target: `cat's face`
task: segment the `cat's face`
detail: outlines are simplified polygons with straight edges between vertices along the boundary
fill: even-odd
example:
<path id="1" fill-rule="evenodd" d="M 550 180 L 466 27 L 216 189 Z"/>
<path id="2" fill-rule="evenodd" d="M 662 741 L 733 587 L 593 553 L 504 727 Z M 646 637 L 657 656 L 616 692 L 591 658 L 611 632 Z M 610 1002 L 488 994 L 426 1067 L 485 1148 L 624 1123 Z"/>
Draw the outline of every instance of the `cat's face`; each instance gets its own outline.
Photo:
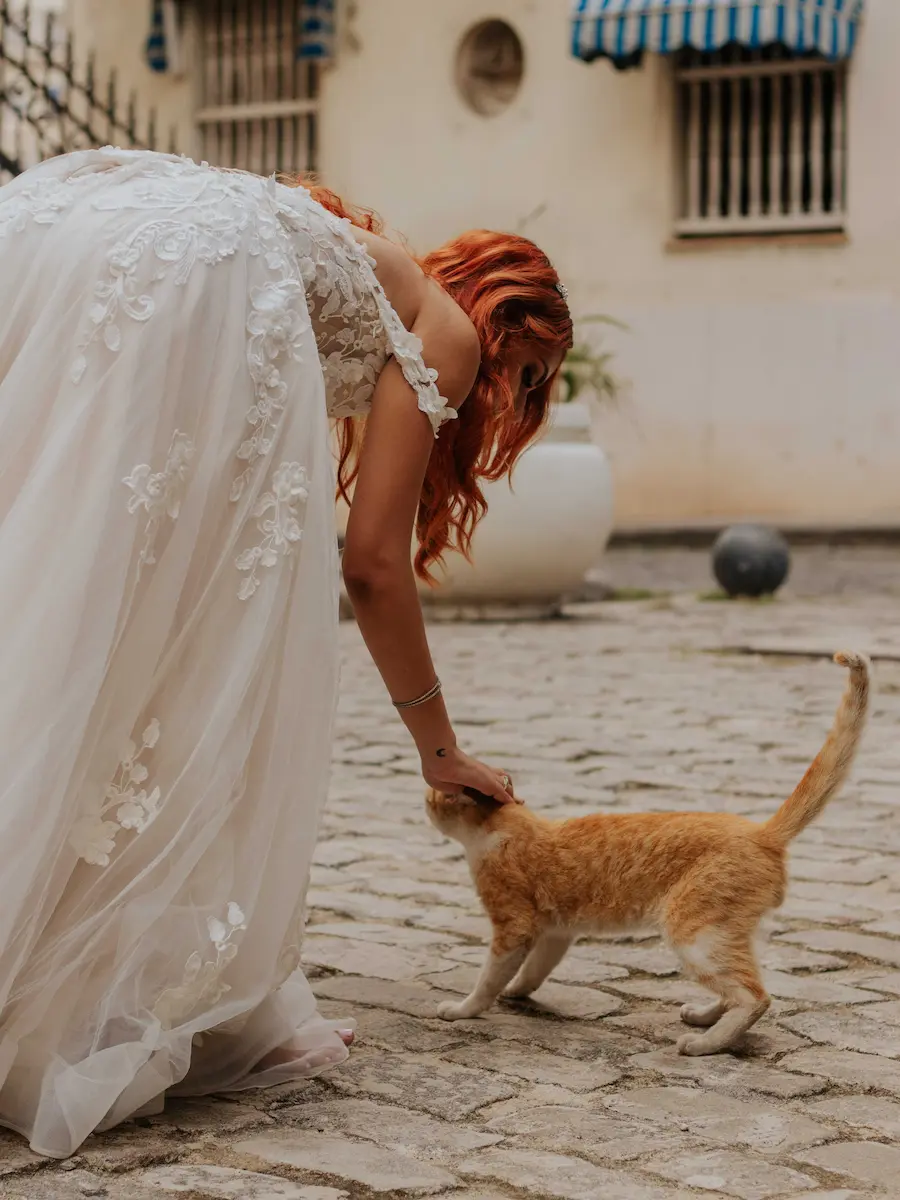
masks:
<path id="1" fill-rule="evenodd" d="M 496 803 L 478 801 L 461 792 L 452 794 L 446 794 L 430 788 L 426 794 L 426 812 L 433 825 L 446 836 L 462 842 L 467 841 L 473 833 L 480 829 L 499 807 Z"/>

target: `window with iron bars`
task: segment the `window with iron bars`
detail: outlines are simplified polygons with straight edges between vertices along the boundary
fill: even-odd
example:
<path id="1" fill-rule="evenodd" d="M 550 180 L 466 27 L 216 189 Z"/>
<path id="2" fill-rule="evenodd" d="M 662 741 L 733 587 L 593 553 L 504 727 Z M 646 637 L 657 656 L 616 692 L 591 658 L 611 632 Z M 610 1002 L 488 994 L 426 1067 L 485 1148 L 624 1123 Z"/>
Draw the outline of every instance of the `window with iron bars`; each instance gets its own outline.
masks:
<path id="1" fill-rule="evenodd" d="M 199 128 L 202 158 L 214 165 L 247 170 L 265 175 L 275 172 L 308 172 L 316 170 L 318 121 L 319 65 L 298 57 L 303 0 L 196 0 L 196 18 L 199 50 L 200 106 L 196 119 Z"/>
<path id="2" fill-rule="evenodd" d="M 679 183 L 677 234 L 684 236 L 843 230 L 846 216 L 846 67 L 813 56 L 796 57 L 779 46 L 760 51 L 728 46 L 715 54 L 686 50 L 676 63 Z"/>

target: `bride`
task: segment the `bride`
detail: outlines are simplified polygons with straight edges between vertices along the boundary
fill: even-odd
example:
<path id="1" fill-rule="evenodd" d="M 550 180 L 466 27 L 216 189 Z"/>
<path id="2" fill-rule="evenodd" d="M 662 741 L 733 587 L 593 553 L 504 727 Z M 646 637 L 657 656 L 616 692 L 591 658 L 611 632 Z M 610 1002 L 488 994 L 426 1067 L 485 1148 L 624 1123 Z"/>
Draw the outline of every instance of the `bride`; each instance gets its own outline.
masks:
<path id="1" fill-rule="evenodd" d="M 161 1108 L 164 1096 L 258 1087 L 314 1074 L 344 1060 L 352 1033 L 324 1022 L 299 967 L 307 878 L 327 789 L 338 670 L 338 565 L 329 419 L 341 423 L 340 487 L 355 486 L 342 568 L 362 634 L 421 756 L 424 779 L 444 791 L 467 785 L 510 802 L 510 781 L 458 747 L 430 657 L 409 552 L 414 527 L 420 576 L 453 546 L 465 549 L 484 504 L 478 481 L 503 477 L 541 426 L 572 329 L 563 287 L 544 253 L 520 237 L 473 231 L 417 261 L 383 236 L 373 216 L 347 210 L 335 195 L 156 154 L 105 149 L 51 159 L 0 189 L 0 837 L 0 1124 L 22 1133 L 39 1154 L 67 1157 L 94 1131 Z"/>

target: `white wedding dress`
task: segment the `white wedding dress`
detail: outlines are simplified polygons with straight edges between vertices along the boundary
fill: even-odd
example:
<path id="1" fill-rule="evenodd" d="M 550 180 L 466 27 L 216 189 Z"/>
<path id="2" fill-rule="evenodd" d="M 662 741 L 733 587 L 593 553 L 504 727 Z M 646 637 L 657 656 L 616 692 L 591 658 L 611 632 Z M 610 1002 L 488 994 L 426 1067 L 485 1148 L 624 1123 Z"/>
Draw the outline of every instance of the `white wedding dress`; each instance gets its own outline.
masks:
<path id="1" fill-rule="evenodd" d="M 299 967 L 304 895 L 328 779 L 337 677 L 338 566 L 329 418 L 364 412 L 381 368 L 393 354 L 436 430 L 449 412 L 415 338 L 403 328 L 350 229 L 298 189 L 170 156 L 106 149 L 49 160 L 0 189 L 0 839 L 0 1124 L 21 1132 L 42 1155 L 67 1156 L 94 1130 L 161 1107 L 164 1093 L 193 1094 L 260 1086 L 316 1073 L 347 1054 L 333 1026 L 322 1019 Z"/>

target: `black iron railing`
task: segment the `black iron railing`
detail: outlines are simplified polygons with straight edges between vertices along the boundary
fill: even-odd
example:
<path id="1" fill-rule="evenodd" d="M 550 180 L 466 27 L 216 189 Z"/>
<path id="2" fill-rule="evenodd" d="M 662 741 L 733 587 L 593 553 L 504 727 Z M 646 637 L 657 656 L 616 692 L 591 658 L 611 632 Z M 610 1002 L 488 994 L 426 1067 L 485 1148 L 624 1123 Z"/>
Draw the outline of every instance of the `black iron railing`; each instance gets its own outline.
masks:
<path id="1" fill-rule="evenodd" d="M 154 149 L 157 143 L 156 120 L 152 110 L 140 124 L 135 93 L 122 97 L 114 70 L 99 81 L 93 54 L 78 62 L 72 36 L 53 14 L 37 15 L 28 3 L 0 0 L 0 184 L 41 160 L 68 151 L 107 144 Z"/>

